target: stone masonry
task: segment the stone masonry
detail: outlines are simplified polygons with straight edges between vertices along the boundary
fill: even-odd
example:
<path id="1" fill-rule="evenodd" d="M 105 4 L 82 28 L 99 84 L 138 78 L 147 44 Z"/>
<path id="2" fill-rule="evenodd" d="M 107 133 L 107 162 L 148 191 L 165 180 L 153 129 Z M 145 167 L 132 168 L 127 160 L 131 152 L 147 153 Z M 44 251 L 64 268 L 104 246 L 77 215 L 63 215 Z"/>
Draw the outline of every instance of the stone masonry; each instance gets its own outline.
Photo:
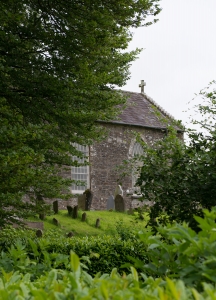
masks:
<path id="1" fill-rule="evenodd" d="M 124 194 L 123 194 L 126 210 L 130 209 L 132 204 L 131 196 L 127 196 L 126 191 L 132 188 L 132 169 L 130 174 L 121 181 L 119 181 L 120 175 L 116 168 L 118 166 L 124 161 L 132 157 L 134 145 L 136 144 L 135 133 L 139 133 L 144 142 L 150 145 L 154 143 L 155 140 L 163 138 L 167 132 L 167 124 L 173 123 L 173 118 L 159 106 L 148 96 L 144 92 L 140 93 L 124 92 L 127 97 L 128 101 L 126 109 L 124 109 L 117 120 L 106 122 L 97 121 L 99 125 L 105 127 L 107 131 L 107 138 L 100 142 L 94 144 L 89 147 L 89 160 L 90 164 L 89 169 L 89 184 L 88 188 L 93 192 L 93 197 L 91 207 L 94 210 L 107 210 L 107 201 L 110 196 L 114 194 L 117 185 L 121 184 Z M 63 201 L 59 201 L 60 209 L 69 205 L 73 206 L 77 205 L 77 199 L 73 195 L 70 200 L 66 203 Z M 71 168 L 64 170 L 63 176 L 67 178 L 71 178 Z M 183 138 L 183 128 L 175 127 L 181 140 Z M 166 123 L 162 122 L 166 118 Z"/>
<path id="2" fill-rule="evenodd" d="M 118 185 L 119 174 L 115 168 L 122 163 L 126 159 L 132 157 L 132 152 L 135 140 L 133 131 L 139 132 L 143 140 L 149 144 L 152 144 L 154 140 L 162 138 L 165 133 L 164 131 L 152 130 L 133 126 L 108 124 L 104 124 L 109 132 L 107 139 L 90 147 L 90 164 L 91 168 L 90 177 L 90 187 L 94 194 L 92 205 L 92 209 L 101 210 L 105 210 L 107 205 L 107 200 L 111 194 L 113 196 L 117 183 Z M 127 197 L 126 190 L 132 188 L 132 172 L 131 176 L 127 176 L 121 183 L 124 193 L 124 197 L 126 205 L 126 209 L 129 209 L 131 205 L 131 196 Z"/>

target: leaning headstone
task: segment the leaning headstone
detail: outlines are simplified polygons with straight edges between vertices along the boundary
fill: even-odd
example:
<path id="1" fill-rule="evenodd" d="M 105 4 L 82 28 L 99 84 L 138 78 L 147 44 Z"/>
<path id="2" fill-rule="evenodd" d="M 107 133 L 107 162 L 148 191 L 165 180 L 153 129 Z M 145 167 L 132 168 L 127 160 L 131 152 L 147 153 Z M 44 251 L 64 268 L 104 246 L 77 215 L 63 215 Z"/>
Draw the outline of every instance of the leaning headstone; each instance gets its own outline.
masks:
<path id="1" fill-rule="evenodd" d="M 100 220 L 99 217 L 96 221 L 96 226 L 95 224 L 96 228 L 98 228 L 100 227 Z"/>
<path id="2" fill-rule="evenodd" d="M 125 210 L 125 205 L 123 197 L 121 195 L 117 195 L 115 198 L 115 210 L 120 212 L 124 212 Z"/>
<path id="3" fill-rule="evenodd" d="M 86 196 L 85 209 L 85 210 L 89 211 L 90 210 L 93 197 L 93 192 L 89 189 L 88 189 L 82 194 Z"/>
<path id="4" fill-rule="evenodd" d="M 78 218 L 78 205 L 74 207 L 73 210 L 73 215 L 71 216 L 75 219 Z"/>
<path id="5" fill-rule="evenodd" d="M 111 210 L 115 209 L 115 207 L 114 198 L 111 194 L 107 201 L 107 210 Z"/>
<path id="6" fill-rule="evenodd" d="M 44 213 L 40 213 L 39 215 L 39 219 L 44 220 L 46 216 Z"/>
<path id="7" fill-rule="evenodd" d="M 53 218 L 53 224 L 57 226 L 59 226 L 59 221 L 55 218 Z"/>
<path id="8" fill-rule="evenodd" d="M 87 216 L 85 212 L 82 214 L 82 218 L 81 221 L 84 222 L 86 221 L 86 218 Z"/>
<path id="9" fill-rule="evenodd" d="M 58 200 L 57 200 L 53 202 L 53 209 L 55 214 L 58 214 Z"/>
<path id="10" fill-rule="evenodd" d="M 70 216 L 72 216 L 73 210 L 72 206 L 67 206 L 68 214 Z"/>
<path id="11" fill-rule="evenodd" d="M 84 194 L 80 195 L 78 197 L 78 208 L 84 211 L 86 208 L 86 195 Z"/>
<path id="12" fill-rule="evenodd" d="M 68 238 L 70 238 L 74 236 L 74 233 L 73 232 L 69 232 L 67 235 Z"/>
<path id="13" fill-rule="evenodd" d="M 39 228 L 36 232 L 36 236 L 38 237 L 42 237 L 43 233 L 44 232 L 40 229 Z"/>

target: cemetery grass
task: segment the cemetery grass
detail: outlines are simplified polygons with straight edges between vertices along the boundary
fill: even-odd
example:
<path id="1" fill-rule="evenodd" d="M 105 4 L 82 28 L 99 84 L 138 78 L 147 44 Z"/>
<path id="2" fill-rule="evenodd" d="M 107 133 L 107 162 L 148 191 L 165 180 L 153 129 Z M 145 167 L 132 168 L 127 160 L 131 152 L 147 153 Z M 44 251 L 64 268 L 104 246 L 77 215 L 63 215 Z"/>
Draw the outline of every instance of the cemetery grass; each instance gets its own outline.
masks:
<path id="1" fill-rule="evenodd" d="M 79 237 L 86 236 L 109 235 L 113 235 L 117 233 L 117 227 L 123 227 L 124 229 L 135 230 L 143 230 L 147 223 L 148 218 L 147 213 L 142 221 L 138 218 L 138 214 L 130 215 L 126 213 L 111 211 L 86 211 L 87 217 L 85 222 L 81 222 L 81 218 L 84 211 L 78 210 L 78 218 L 74 219 L 70 216 L 68 214 L 67 210 L 59 210 L 58 214 L 54 214 L 47 215 L 44 221 L 44 230 L 55 229 L 65 234 L 66 234 L 72 231 L 74 235 Z M 59 226 L 53 225 L 53 218 L 56 218 L 59 222 Z M 100 220 L 100 225 L 97 229 L 95 225 L 98 217 Z M 33 217 L 35 218 L 31 218 L 31 221 L 35 221 L 39 222 L 41 220 L 37 217 Z"/>

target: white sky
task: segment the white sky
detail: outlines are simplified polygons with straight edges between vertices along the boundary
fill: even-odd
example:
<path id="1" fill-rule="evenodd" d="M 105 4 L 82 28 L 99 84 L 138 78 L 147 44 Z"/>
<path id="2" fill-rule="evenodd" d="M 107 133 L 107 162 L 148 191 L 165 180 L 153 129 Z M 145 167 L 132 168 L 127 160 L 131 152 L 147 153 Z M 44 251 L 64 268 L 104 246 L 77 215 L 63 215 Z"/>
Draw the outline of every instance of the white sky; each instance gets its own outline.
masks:
<path id="1" fill-rule="evenodd" d="M 146 81 L 145 93 L 151 97 L 161 106 L 178 120 L 183 120 L 183 124 L 186 124 L 188 120 L 188 114 L 182 112 L 188 108 L 187 103 L 194 98 L 194 94 L 207 86 L 209 82 L 216 78 L 216 0 L 161 0 L 162 12 L 158 15 L 159 21 L 155 24 L 150 26 L 137 29 L 135 31 L 133 40 L 130 45 L 129 49 L 144 48 L 139 57 L 131 66 L 131 78 L 122 89 L 136 92 L 140 91 L 139 85 L 141 78 Z"/>

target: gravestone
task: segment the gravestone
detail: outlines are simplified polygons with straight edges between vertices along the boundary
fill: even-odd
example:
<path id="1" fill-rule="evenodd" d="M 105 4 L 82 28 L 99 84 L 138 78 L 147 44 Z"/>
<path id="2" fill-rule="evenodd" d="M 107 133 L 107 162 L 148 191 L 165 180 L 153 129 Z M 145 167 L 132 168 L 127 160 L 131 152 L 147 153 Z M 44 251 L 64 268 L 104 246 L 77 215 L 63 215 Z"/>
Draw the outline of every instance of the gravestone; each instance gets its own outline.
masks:
<path id="1" fill-rule="evenodd" d="M 123 197 L 121 195 L 117 195 L 115 198 L 115 210 L 120 212 L 124 212 L 125 210 L 125 205 Z"/>
<path id="2" fill-rule="evenodd" d="M 100 224 L 100 220 L 99 217 L 96 221 L 96 226 L 95 224 L 96 228 L 99 228 Z"/>
<path id="3" fill-rule="evenodd" d="M 89 189 L 88 189 L 82 194 L 86 196 L 85 209 L 85 210 L 89 211 L 90 210 L 93 197 L 93 192 Z"/>
<path id="4" fill-rule="evenodd" d="M 81 221 L 84 222 L 86 221 L 86 218 L 87 216 L 85 212 L 82 214 L 82 218 Z"/>
<path id="5" fill-rule="evenodd" d="M 115 205 L 114 198 L 111 194 L 107 201 L 107 210 L 114 209 L 115 209 Z"/>
<path id="6" fill-rule="evenodd" d="M 53 202 L 53 209 L 55 214 L 58 214 L 58 200 L 57 200 Z"/>
<path id="7" fill-rule="evenodd" d="M 73 232 L 69 232 L 67 235 L 67 237 L 71 238 L 72 236 L 73 238 L 74 234 Z"/>
<path id="8" fill-rule="evenodd" d="M 78 208 L 84 211 L 86 208 L 86 195 L 82 194 L 84 195 L 79 195 L 78 198 Z"/>
<path id="9" fill-rule="evenodd" d="M 53 224 L 57 226 L 59 226 L 59 221 L 55 218 L 53 218 Z"/>
<path id="10" fill-rule="evenodd" d="M 70 216 L 72 216 L 73 212 L 73 208 L 71 206 L 67 206 L 68 214 Z"/>
<path id="11" fill-rule="evenodd" d="M 36 236 L 38 237 L 42 237 L 43 233 L 44 232 L 40 229 L 39 228 L 36 232 Z"/>
<path id="12" fill-rule="evenodd" d="M 123 191 L 121 185 L 117 185 L 117 186 L 114 193 L 114 198 L 118 195 L 124 196 L 123 195 Z"/>
<path id="13" fill-rule="evenodd" d="M 78 205 L 73 208 L 73 213 L 72 217 L 75 219 L 78 217 Z"/>
<path id="14" fill-rule="evenodd" d="M 39 215 L 39 219 L 44 220 L 46 216 L 44 213 L 40 213 Z"/>
<path id="15" fill-rule="evenodd" d="M 29 228 L 39 229 L 43 230 L 44 228 L 44 223 L 42 222 L 36 222 L 28 221 L 24 221 L 25 226 Z M 13 226 L 15 225 L 14 223 Z"/>

